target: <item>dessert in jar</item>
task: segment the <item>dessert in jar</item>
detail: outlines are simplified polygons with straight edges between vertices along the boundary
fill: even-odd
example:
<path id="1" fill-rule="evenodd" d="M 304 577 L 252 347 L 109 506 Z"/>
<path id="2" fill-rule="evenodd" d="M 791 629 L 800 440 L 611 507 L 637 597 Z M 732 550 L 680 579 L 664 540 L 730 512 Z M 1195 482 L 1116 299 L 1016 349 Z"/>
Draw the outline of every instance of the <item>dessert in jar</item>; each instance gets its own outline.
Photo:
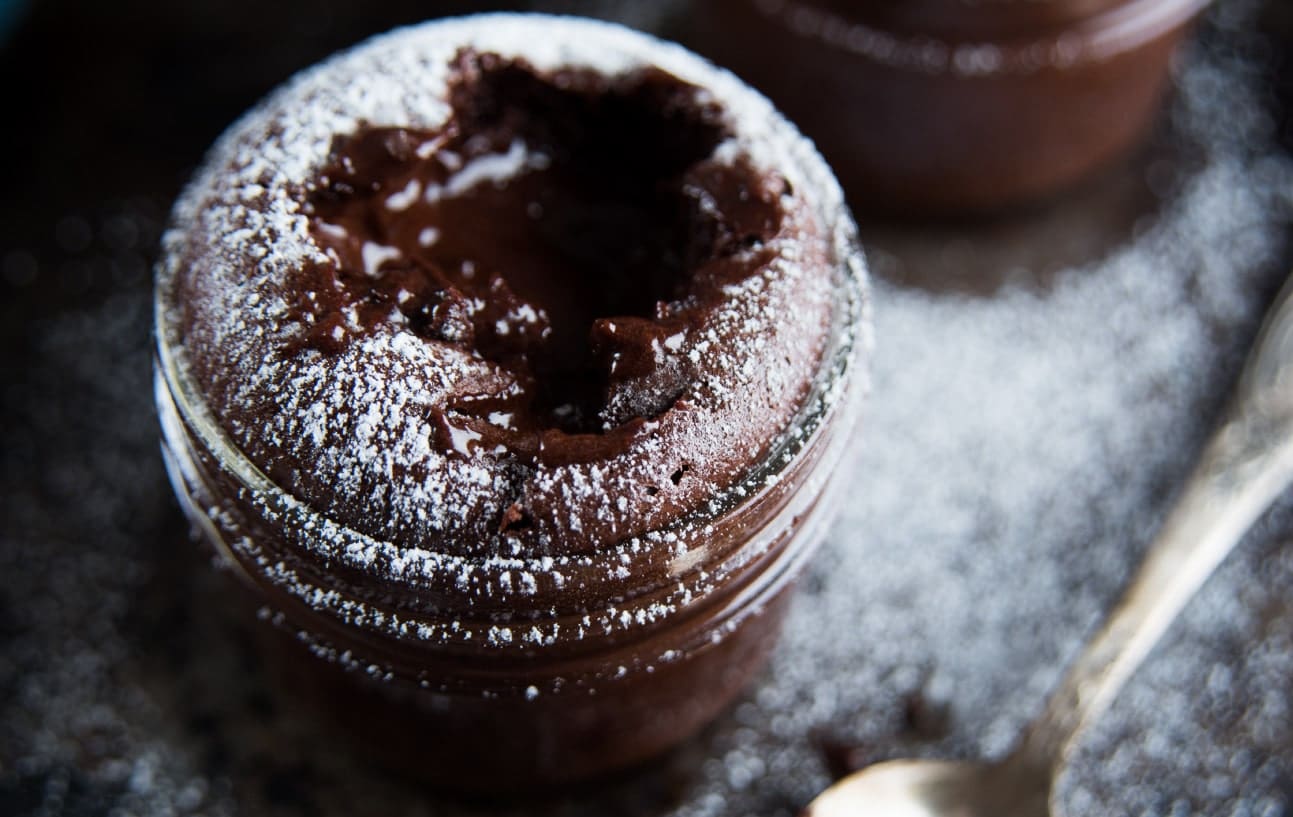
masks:
<path id="1" fill-rule="evenodd" d="M 198 529 L 225 557 L 259 610 L 270 651 L 301 695 L 322 701 L 366 750 L 441 785 L 495 791 L 565 783 L 624 766 L 670 747 L 716 716 L 767 658 L 793 582 L 821 537 L 861 397 L 868 340 L 865 270 L 839 188 L 818 154 L 759 94 L 685 50 L 609 24 L 541 16 L 490 15 L 425 24 L 379 37 L 296 77 L 226 133 L 175 208 L 156 282 L 157 399 L 173 486 Z"/>
<path id="2" fill-rule="evenodd" d="M 919 0 L 899 3 L 864 0 L 711 0 L 697 5 L 696 45 L 765 92 L 816 142 L 841 179 L 852 204 L 866 211 L 945 214 L 998 209 L 1035 200 L 1075 183 L 1126 155 L 1151 129 L 1168 81 L 1171 57 L 1205 0 Z"/>

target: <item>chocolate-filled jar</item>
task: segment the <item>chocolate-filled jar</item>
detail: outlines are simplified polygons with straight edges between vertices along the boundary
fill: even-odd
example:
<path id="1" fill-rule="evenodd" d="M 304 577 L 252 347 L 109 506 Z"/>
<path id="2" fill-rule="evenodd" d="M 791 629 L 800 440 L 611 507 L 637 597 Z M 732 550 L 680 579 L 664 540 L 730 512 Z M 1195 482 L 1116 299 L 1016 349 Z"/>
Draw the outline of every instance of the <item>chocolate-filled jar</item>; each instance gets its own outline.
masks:
<path id="1" fill-rule="evenodd" d="M 767 93 L 815 141 L 838 174 L 853 205 L 867 212 L 923 215 L 991 211 L 1037 200 L 1075 183 L 1126 155 L 1150 131 L 1167 85 L 1172 55 L 1205 0 L 919 0 L 899 3 L 864 0 L 709 0 L 696 4 L 695 45 Z"/>
<path id="2" fill-rule="evenodd" d="M 823 535 L 863 395 L 868 341 L 866 272 L 838 185 L 814 149 L 757 92 L 682 49 L 615 26 L 566 18 L 496 14 L 427 24 L 379 37 L 296 77 L 225 134 L 176 206 L 156 279 L 157 399 L 173 485 L 193 523 L 233 568 L 261 621 L 270 654 L 298 695 L 319 700 L 358 740 L 359 749 L 443 786 L 499 792 L 568 783 L 651 757 L 695 732 L 729 703 L 769 655 L 793 582 Z"/>

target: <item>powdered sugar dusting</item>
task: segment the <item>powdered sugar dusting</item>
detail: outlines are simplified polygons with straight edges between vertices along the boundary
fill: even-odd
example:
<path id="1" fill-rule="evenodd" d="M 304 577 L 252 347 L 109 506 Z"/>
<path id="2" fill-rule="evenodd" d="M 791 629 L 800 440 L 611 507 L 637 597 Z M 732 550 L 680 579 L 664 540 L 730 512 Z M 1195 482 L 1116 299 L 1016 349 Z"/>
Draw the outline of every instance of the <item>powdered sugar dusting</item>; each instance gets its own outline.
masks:
<path id="1" fill-rule="evenodd" d="M 789 420 L 834 332 L 851 351 L 855 311 L 861 308 L 860 269 L 833 261 L 852 255 L 852 226 L 842 214 L 839 190 L 813 150 L 757 94 L 683 50 L 616 27 L 582 21 L 502 15 L 460 20 L 400 31 L 373 41 L 300 76 L 227 133 L 176 210 L 159 279 L 160 319 L 175 377 L 193 377 L 217 419 L 256 465 L 320 510 L 361 522 L 368 545 L 341 558 L 358 568 L 430 575 L 442 566 L 411 568 L 420 553 L 529 556 L 561 553 L 570 541 L 618 543 L 669 523 L 678 511 L 648 500 L 662 490 L 714 500 L 731 477 L 712 466 L 735 454 L 754 464 Z M 589 67 L 611 75 L 653 64 L 703 87 L 702 95 L 719 103 L 732 137 L 717 151 L 719 161 L 748 161 L 791 182 L 784 231 L 761 249 L 772 259 L 737 288 L 698 331 L 672 335 L 660 349 L 692 360 L 705 375 L 685 396 L 689 406 L 653 419 L 625 453 L 607 461 L 522 469 L 504 452 L 482 450 L 472 432 L 444 420 L 451 450 L 432 447 L 437 413 L 454 395 L 508 392 L 508 375 L 465 349 L 419 339 L 398 312 L 367 336 L 353 307 L 327 332 L 338 351 L 300 350 L 300 338 L 311 332 L 312 312 L 293 312 L 294 298 L 315 302 L 322 294 L 293 283 L 301 270 L 326 259 L 309 234 L 302 192 L 331 157 L 332 138 L 370 122 L 424 128 L 445 120 L 449 62 L 465 47 L 525 60 L 536 68 Z M 419 192 L 427 200 L 506 180 L 548 161 L 517 139 L 505 153 L 453 159 L 450 180 Z M 497 520 L 521 498 L 534 518 L 537 552 L 521 554 L 517 537 L 499 529 Z M 368 241 L 361 250 L 365 275 L 377 278 L 399 250 Z M 612 412 L 637 410 L 633 391 L 612 394 Z M 231 407 L 267 412 L 265 422 L 243 423 Z M 385 201 L 396 209 L 415 192 L 405 188 Z M 332 549 L 313 533 L 305 547 Z M 520 309 L 517 322 L 538 320 Z M 833 390 L 813 398 L 833 402 Z M 201 484 L 195 468 L 187 481 Z M 258 248 L 249 267 L 248 247 Z"/>
<path id="2" fill-rule="evenodd" d="M 506 154 L 487 154 L 476 158 L 458 169 L 444 186 L 429 186 L 424 196 L 429 203 L 445 197 L 458 195 L 480 184 L 489 183 L 501 184 L 519 175 L 529 168 L 541 169 L 547 166 L 549 159 L 542 154 L 529 152 L 522 140 L 514 140 Z"/>

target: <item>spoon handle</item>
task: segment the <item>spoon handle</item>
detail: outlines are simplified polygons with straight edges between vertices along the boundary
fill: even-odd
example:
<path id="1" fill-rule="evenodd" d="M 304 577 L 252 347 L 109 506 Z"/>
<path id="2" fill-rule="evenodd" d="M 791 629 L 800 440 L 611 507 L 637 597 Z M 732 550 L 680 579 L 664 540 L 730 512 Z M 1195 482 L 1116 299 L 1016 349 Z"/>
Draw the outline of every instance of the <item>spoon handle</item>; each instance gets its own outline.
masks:
<path id="1" fill-rule="evenodd" d="M 1112 613 L 1075 662 L 1007 763 L 1024 764 L 1057 773 L 1079 732 L 1101 714 L 1188 601 L 1259 516 L 1293 479 L 1293 276 L 1278 294 L 1246 365 L 1233 400 L 1153 544 L 1149 547 L 1144 563 Z"/>

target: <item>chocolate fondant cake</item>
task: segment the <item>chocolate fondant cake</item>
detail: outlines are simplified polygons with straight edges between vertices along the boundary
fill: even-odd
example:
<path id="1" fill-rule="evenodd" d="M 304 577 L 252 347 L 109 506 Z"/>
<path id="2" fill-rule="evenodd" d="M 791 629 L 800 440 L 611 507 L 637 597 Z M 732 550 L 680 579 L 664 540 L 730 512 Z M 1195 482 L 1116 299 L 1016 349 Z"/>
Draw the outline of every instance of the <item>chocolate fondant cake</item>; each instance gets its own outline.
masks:
<path id="1" fill-rule="evenodd" d="M 660 526 L 705 501 L 755 464 L 804 400 L 831 328 L 833 238 L 802 199 L 819 186 L 758 162 L 764 129 L 719 106 L 710 94 L 661 70 L 632 68 L 607 80 L 604 70 L 541 67 L 540 56 L 506 59 L 489 49 L 499 23 L 471 48 L 454 48 L 437 83 L 407 65 L 408 87 L 384 88 L 388 101 L 356 86 L 358 55 L 297 82 L 283 100 L 273 100 L 228 138 L 180 211 L 167 247 L 183 343 L 195 375 L 229 435 L 282 486 L 364 533 L 440 550 L 558 555 L 586 551 Z M 381 59 L 417 58 L 394 39 Z"/>
<path id="2" fill-rule="evenodd" d="M 421 690 L 523 699 L 655 672 L 659 663 L 690 664 L 778 598 L 821 528 L 818 500 L 852 423 L 865 341 L 863 271 L 837 185 L 811 147 L 755 93 L 685 51 L 612 26 L 559 18 L 487 16 L 422 26 L 381 37 L 298 77 L 230 129 L 176 208 L 158 281 L 160 401 L 179 492 L 200 524 L 257 589 L 264 614 L 318 656 L 386 684 L 414 683 Z M 589 768 L 656 750 L 691 730 L 734 693 L 768 644 L 766 624 L 721 684 L 633 750 L 607 749 Z M 693 633 L 645 658 L 611 655 L 685 625 Z M 656 688 L 687 697 L 686 687 L 661 677 Z M 499 670 L 490 655 L 526 665 Z M 576 763 L 556 777 L 587 772 Z"/>

